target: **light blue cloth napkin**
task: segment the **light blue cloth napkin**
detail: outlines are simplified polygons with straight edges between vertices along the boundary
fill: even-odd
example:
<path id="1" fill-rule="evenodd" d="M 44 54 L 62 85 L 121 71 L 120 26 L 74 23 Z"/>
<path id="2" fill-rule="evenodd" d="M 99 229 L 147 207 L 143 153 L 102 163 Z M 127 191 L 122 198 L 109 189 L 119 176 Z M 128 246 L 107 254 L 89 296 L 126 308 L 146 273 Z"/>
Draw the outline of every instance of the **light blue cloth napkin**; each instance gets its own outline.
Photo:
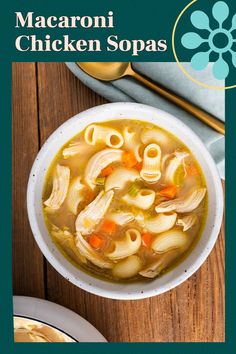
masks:
<path id="1" fill-rule="evenodd" d="M 110 82 L 103 82 L 92 78 L 86 74 L 74 63 L 65 63 L 68 67 L 83 83 L 108 100 L 112 102 L 124 101 L 137 102 L 153 106 L 168 112 L 179 118 L 195 132 L 204 143 L 214 159 L 222 179 L 225 175 L 225 138 L 183 110 L 175 105 L 162 98 L 157 94 L 131 78 L 124 78 Z M 209 89 L 203 87 L 191 81 L 185 76 L 176 63 L 154 63 L 147 62 L 143 63 L 133 63 L 134 69 L 168 88 L 212 114 L 223 121 L 225 117 L 225 91 Z M 198 72 L 192 70 L 189 63 L 182 63 L 188 72 L 200 81 L 205 82 L 213 86 L 220 86 L 218 81 L 213 77 L 211 67 L 211 62 L 204 71 Z M 220 85 L 224 86 L 224 81 L 220 81 Z"/>

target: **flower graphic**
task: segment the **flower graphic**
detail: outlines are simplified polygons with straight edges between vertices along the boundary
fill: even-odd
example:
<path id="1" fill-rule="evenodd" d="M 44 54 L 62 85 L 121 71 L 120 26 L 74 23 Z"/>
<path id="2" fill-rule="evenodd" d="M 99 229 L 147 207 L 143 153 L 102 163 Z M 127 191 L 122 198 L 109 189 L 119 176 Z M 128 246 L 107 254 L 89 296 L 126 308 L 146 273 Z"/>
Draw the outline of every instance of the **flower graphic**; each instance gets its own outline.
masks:
<path id="1" fill-rule="evenodd" d="M 229 16 L 229 6 L 223 1 L 218 1 L 213 5 L 212 12 L 213 17 L 217 22 L 218 24 L 217 28 L 211 28 L 208 15 L 204 12 L 199 10 L 195 11 L 191 14 L 191 23 L 196 29 L 208 31 L 207 38 L 203 38 L 197 33 L 193 32 L 189 32 L 183 35 L 181 39 L 181 42 L 184 47 L 191 50 L 199 48 L 202 43 L 207 43 L 209 50 L 205 51 L 200 51 L 192 56 L 191 63 L 192 68 L 199 71 L 204 69 L 208 64 L 210 60 L 210 53 L 215 52 L 219 58 L 213 63 L 213 74 L 216 79 L 221 80 L 225 79 L 229 73 L 229 66 L 223 55 L 228 52 L 231 54 L 232 62 L 233 65 L 236 69 L 236 52 L 231 49 L 236 40 L 233 36 L 232 32 L 236 29 L 236 12 L 232 18 L 230 29 L 223 28 L 223 24 Z M 219 46 L 219 40 L 221 40 L 221 44 Z"/>

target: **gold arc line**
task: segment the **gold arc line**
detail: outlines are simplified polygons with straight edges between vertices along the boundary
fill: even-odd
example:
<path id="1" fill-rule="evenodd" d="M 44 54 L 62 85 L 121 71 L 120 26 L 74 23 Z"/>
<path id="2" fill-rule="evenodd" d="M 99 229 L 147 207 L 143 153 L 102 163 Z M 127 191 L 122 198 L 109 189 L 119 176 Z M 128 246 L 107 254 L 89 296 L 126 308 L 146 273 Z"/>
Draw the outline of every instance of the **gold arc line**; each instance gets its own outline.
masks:
<path id="1" fill-rule="evenodd" d="M 193 0 L 187 5 L 185 7 L 180 13 L 177 18 L 173 28 L 172 35 L 172 48 L 175 59 L 179 67 L 184 74 L 192 81 L 197 84 L 206 88 L 220 90 L 225 90 L 229 89 L 236 88 L 236 83 L 235 85 L 222 87 L 208 85 L 201 82 L 193 78 L 185 69 L 181 64 L 178 58 L 175 47 L 175 35 L 176 29 L 180 19 L 186 10 L 196 2 L 199 0 Z"/>

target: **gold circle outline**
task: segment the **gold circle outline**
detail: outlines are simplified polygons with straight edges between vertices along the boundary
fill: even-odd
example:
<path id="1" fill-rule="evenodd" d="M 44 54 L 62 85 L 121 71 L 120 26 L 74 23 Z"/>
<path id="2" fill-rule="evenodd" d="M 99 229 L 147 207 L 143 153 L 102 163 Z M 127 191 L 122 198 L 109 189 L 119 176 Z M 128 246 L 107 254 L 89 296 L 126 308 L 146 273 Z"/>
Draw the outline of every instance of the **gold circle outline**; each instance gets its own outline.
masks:
<path id="1" fill-rule="evenodd" d="M 186 10 L 196 2 L 199 0 L 194 0 L 185 6 L 185 7 L 180 13 L 177 18 L 173 28 L 172 35 L 172 48 L 175 59 L 179 67 L 184 74 L 192 81 L 197 84 L 206 88 L 220 90 L 225 90 L 229 89 L 236 88 L 236 83 L 235 85 L 222 87 L 208 85 L 201 82 L 193 78 L 185 69 L 181 64 L 178 58 L 175 47 L 175 37 L 176 29 L 180 19 Z"/>

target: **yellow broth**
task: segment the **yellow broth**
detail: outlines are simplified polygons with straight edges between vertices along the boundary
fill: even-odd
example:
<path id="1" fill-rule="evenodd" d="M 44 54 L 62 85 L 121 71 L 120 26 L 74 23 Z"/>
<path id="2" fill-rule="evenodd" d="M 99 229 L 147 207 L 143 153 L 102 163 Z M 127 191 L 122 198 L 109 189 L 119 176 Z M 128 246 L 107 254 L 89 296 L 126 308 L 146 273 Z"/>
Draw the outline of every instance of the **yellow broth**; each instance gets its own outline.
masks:
<path id="1" fill-rule="evenodd" d="M 92 193 L 91 190 L 84 181 L 84 177 L 86 167 L 89 160 L 94 154 L 106 148 L 108 148 L 104 142 L 100 141 L 93 146 L 86 143 L 84 137 L 84 130 L 68 141 L 57 153 L 55 150 L 55 157 L 46 175 L 42 201 L 45 220 L 48 230 L 51 235 L 54 242 L 66 258 L 76 266 L 94 276 L 113 281 L 130 281 L 143 280 L 147 279 L 138 274 L 127 279 L 121 279 L 113 274 L 112 270 L 100 268 L 89 261 L 85 264 L 65 250 L 65 247 L 52 236 L 52 230 L 55 226 L 61 230 L 66 230 L 73 235 L 75 240 L 76 234 L 75 223 L 78 215 L 99 193 L 105 187 L 102 185 L 97 185 Z M 184 164 L 180 168 L 177 175 L 177 193 L 176 198 L 180 198 L 186 194 L 189 190 L 194 190 L 198 188 L 206 188 L 205 180 L 199 164 L 186 146 L 178 139 L 173 135 L 168 132 L 161 129 L 162 133 L 167 137 L 168 144 L 160 144 L 162 157 L 169 155 L 171 156 L 176 151 L 184 151 L 189 154 L 184 160 Z M 69 210 L 65 199 L 61 206 L 56 210 L 51 210 L 43 203 L 49 198 L 52 191 L 55 169 L 58 164 L 62 166 L 67 166 L 70 170 L 70 183 L 76 177 L 81 176 L 81 181 L 85 186 L 83 190 L 83 199 L 78 208 L 76 216 Z M 176 256 L 157 276 L 161 275 L 172 269 L 180 263 L 193 249 L 200 237 L 203 230 L 207 214 L 207 195 L 193 213 L 197 215 L 197 222 L 185 232 L 188 236 L 190 242 L 187 250 Z M 108 251 L 112 249 L 114 242 L 123 239 L 126 231 L 130 229 L 137 229 L 142 236 L 146 231 L 145 229 L 136 219 L 123 226 L 116 225 L 115 231 L 110 234 L 101 230 L 101 226 L 106 218 L 107 212 L 103 219 L 97 224 L 92 233 L 99 236 L 102 241 L 102 247 L 95 249 L 96 253 L 105 257 Z M 144 129 L 160 128 L 152 124 L 141 121 L 133 120 L 124 119 L 120 120 L 103 122 L 95 125 L 112 128 L 123 134 L 126 127 L 135 132 L 138 139 Z M 168 186 L 165 181 L 165 168 L 160 178 L 156 183 L 151 184 L 141 179 L 136 182 L 136 186 L 140 189 L 152 189 L 156 194 L 154 203 L 148 210 L 142 211 L 146 218 L 151 218 L 156 216 L 155 206 L 163 201 L 170 200 L 164 197 L 159 194 L 160 190 Z M 135 215 L 139 214 L 140 209 L 129 205 L 121 200 L 123 196 L 128 194 L 131 186 L 134 182 L 128 182 L 123 189 L 116 190 L 112 201 L 108 211 L 108 216 L 111 211 L 124 211 L 131 212 Z M 158 260 L 163 254 L 154 252 L 150 246 L 147 248 L 143 242 L 135 254 L 141 259 L 142 270 Z M 72 157 L 64 158 L 63 151 L 70 146 L 78 143 L 82 144 L 82 148 L 81 152 Z M 113 170 L 119 167 L 123 166 L 123 161 L 111 163 Z M 186 176 L 186 169 L 194 165 L 194 173 Z M 177 213 L 177 219 L 192 213 Z M 142 155 L 144 149 L 147 144 L 142 144 L 140 151 Z M 86 241 L 89 241 L 90 233 L 83 236 Z M 175 225 L 174 228 L 181 231 L 184 227 Z M 158 235 L 151 233 L 151 239 L 154 240 Z M 169 254 L 174 253 L 174 250 L 168 250 Z M 122 260 L 115 260 L 114 264 L 118 263 Z M 123 145 L 120 149 L 126 151 Z"/>

